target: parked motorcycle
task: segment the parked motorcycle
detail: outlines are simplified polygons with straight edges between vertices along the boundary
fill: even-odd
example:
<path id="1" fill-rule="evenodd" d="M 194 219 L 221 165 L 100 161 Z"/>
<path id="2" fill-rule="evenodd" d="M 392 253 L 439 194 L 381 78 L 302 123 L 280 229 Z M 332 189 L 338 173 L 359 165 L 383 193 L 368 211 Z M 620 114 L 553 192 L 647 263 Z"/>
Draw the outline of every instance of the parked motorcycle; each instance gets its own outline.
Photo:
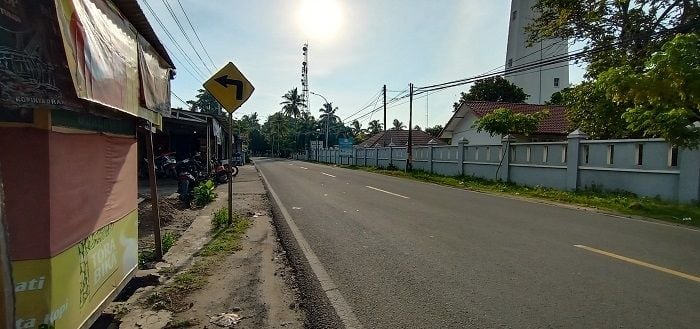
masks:
<path id="1" fill-rule="evenodd" d="M 212 168 L 212 172 L 211 174 L 214 178 L 215 182 L 219 184 L 223 184 L 228 182 L 228 173 L 226 169 L 221 162 L 222 161 L 217 160 L 213 157 L 210 161 Z"/>
<path id="2" fill-rule="evenodd" d="M 162 154 L 154 158 L 154 164 L 155 169 L 156 177 L 161 178 L 165 177 L 170 178 L 177 178 L 177 174 L 178 174 L 176 169 L 177 161 L 174 156 L 174 152 Z M 148 177 L 148 159 L 144 158 L 142 163 L 140 167 L 140 173 L 139 173 L 141 177 Z"/>

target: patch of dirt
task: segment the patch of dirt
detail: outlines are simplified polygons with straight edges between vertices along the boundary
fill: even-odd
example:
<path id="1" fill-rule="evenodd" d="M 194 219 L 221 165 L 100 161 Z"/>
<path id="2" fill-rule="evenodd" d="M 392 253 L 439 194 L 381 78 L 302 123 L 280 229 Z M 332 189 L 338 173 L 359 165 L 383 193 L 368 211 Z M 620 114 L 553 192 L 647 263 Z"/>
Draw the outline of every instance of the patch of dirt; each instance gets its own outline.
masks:
<path id="1" fill-rule="evenodd" d="M 234 313 L 242 318 L 234 328 L 304 328 L 305 315 L 301 308 L 300 297 L 293 268 L 287 263 L 286 254 L 278 242 L 276 233 L 272 224 L 271 209 L 266 196 L 259 194 L 238 194 L 235 199 L 235 208 L 245 210 L 253 222 L 241 240 L 240 250 L 224 257 L 208 274 L 206 286 L 189 294 L 184 299 L 184 304 L 190 304 L 190 308 L 182 312 L 174 314 L 173 323 L 185 322 L 198 323 L 196 327 L 207 328 L 218 328 L 210 323 L 211 317 L 223 313 Z"/>
<path id="2" fill-rule="evenodd" d="M 165 197 L 161 196 L 159 203 L 159 207 L 161 226 L 161 234 L 164 235 L 168 232 L 172 233 L 176 239 L 178 238 L 186 231 L 197 216 L 197 211 L 185 206 L 176 196 L 172 197 Z M 147 251 L 153 251 L 155 246 L 153 233 L 152 208 L 150 197 L 139 204 L 138 211 L 138 220 L 139 252 Z"/>

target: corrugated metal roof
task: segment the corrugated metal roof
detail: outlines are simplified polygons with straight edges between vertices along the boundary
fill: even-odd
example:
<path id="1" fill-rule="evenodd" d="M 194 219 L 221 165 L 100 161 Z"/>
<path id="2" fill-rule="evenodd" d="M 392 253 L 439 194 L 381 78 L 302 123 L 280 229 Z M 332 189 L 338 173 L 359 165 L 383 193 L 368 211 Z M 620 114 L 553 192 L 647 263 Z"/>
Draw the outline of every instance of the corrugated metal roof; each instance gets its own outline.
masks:
<path id="1" fill-rule="evenodd" d="M 136 0 L 111 0 L 112 2 L 132 25 L 137 29 L 138 33 L 144 37 L 155 49 L 168 64 L 175 70 L 175 66 L 167 51 L 161 42 L 150 24 L 141 8 Z"/>

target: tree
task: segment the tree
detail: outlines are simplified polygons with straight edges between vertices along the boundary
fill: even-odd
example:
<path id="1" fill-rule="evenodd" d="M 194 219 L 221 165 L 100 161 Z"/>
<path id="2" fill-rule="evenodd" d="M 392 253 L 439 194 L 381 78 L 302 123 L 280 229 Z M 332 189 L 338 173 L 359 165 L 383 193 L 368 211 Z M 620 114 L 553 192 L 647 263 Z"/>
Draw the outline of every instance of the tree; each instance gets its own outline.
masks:
<path id="1" fill-rule="evenodd" d="M 587 53 L 584 60 L 589 63 L 587 77 L 593 78 L 610 68 L 628 65 L 632 71 L 638 72 L 643 69 L 645 60 L 653 53 L 659 50 L 662 44 L 673 37 L 668 31 L 682 32 L 695 30 L 700 17 L 700 11 L 697 0 L 619 0 L 615 1 L 591 0 L 539 0 L 533 8 L 541 14 L 525 29 L 529 34 L 528 41 L 532 44 L 548 38 L 558 38 L 586 44 L 586 49 L 598 49 L 607 48 L 607 51 Z"/>
<path id="2" fill-rule="evenodd" d="M 455 112 L 464 101 L 484 101 L 499 102 L 522 103 L 530 96 L 519 87 L 500 76 L 495 76 L 497 77 L 488 78 L 478 81 L 471 86 L 468 93 L 461 92 L 460 100 L 453 105 Z"/>
<path id="3" fill-rule="evenodd" d="M 405 124 L 397 119 L 394 119 L 393 124 L 393 128 L 392 126 L 391 130 L 401 130 L 404 128 L 406 128 Z"/>
<path id="4" fill-rule="evenodd" d="M 599 76 L 598 83 L 613 101 L 626 105 L 627 109 L 623 116 L 631 130 L 641 131 L 647 137 L 663 137 L 675 145 L 697 149 L 700 145 L 700 33 L 690 33 L 677 36 L 666 44 L 646 62 L 643 70 L 639 73 L 630 65 L 610 69 Z"/>
<path id="5" fill-rule="evenodd" d="M 216 100 L 209 92 L 203 89 L 199 89 L 194 101 L 190 100 L 185 102 L 191 106 L 191 111 L 196 112 L 200 112 L 214 114 L 218 114 L 222 113 L 220 104 Z"/>
<path id="6" fill-rule="evenodd" d="M 301 112 L 301 109 L 306 106 L 303 101 L 303 97 L 298 92 L 297 88 L 293 88 L 286 93 L 283 97 L 284 101 L 279 104 L 284 106 L 282 108 L 284 114 L 295 118 L 299 116 Z"/>
<path id="7" fill-rule="evenodd" d="M 500 108 L 477 119 L 472 127 L 477 129 L 477 132 L 486 131 L 492 136 L 497 135 L 518 134 L 529 135 L 537 131 L 537 128 L 540 121 L 550 113 L 547 110 L 538 112 L 525 114 L 523 113 L 515 113 L 508 109 L 504 108 Z"/>
<path id="8" fill-rule="evenodd" d="M 370 135 L 374 135 L 382 131 L 383 127 L 383 124 L 378 121 L 380 120 L 373 120 L 369 122 L 368 127 L 370 128 L 368 128 Z"/>
<path id="9" fill-rule="evenodd" d="M 362 129 L 361 125 L 358 120 L 354 120 L 351 124 L 351 127 L 353 136 L 357 136 L 364 133 L 364 129 Z"/>
<path id="10" fill-rule="evenodd" d="M 413 129 L 413 130 L 422 131 L 421 127 L 419 125 L 415 125 Z"/>
<path id="11" fill-rule="evenodd" d="M 629 130 L 627 122 L 622 118 L 625 111 L 625 106 L 620 106 L 607 97 L 603 88 L 594 81 L 588 81 L 573 87 L 561 93 L 563 105 L 566 107 L 566 113 L 571 129 L 580 129 L 587 134 L 593 139 L 615 139 L 635 137 L 641 137 L 638 133 Z"/>
<path id="12" fill-rule="evenodd" d="M 430 128 L 426 128 L 425 131 L 425 132 L 434 137 L 439 137 L 439 136 L 443 129 L 444 129 L 442 125 L 437 125 L 435 126 Z"/>
<path id="13" fill-rule="evenodd" d="M 550 100 L 545 102 L 545 105 L 564 105 L 564 95 L 570 88 L 568 87 L 566 88 L 565 88 L 560 91 L 555 92 L 551 95 Z"/>
<path id="14" fill-rule="evenodd" d="M 329 139 L 330 131 L 331 127 L 338 123 L 342 124 L 340 118 L 335 114 L 339 107 L 333 107 L 332 103 L 325 103 L 320 110 L 321 113 L 319 122 L 325 127 L 326 140 L 325 141 L 327 147 L 329 144 Z"/>

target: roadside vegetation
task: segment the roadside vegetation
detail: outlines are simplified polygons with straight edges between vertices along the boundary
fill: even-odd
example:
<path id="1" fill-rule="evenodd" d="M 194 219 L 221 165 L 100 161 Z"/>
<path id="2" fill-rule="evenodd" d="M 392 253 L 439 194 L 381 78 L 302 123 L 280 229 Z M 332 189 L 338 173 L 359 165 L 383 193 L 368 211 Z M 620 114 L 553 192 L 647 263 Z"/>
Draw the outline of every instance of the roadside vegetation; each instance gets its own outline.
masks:
<path id="1" fill-rule="evenodd" d="M 530 187 L 503 182 L 489 180 L 468 176 L 452 177 L 433 174 L 421 171 L 408 172 L 382 169 L 374 167 L 348 166 L 340 166 L 345 168 L 361 170 L 391 176 L 405 178 L 473 191 L 532 198 L 593 208 L 607 212 L 646 217 L 676 223 L 700 227 L 700 204 L 682 204 L 665 201 L 655 198 L 639 197 L 629 192 L 606 192 L 594 188 L 580 191 L 564 191 L 541 187 Z"/>
<path id="2" fill-rule="evenodd" d="M 174 312 L 181 312 L 189 308 L 183 297 L 188 293 L 204 287 L 207 283 L 210 270 L 222 258 L 240 249 L 240 239 L 252 222 L 249 218 L 234 214 L 232 223 L 228 224 L 228 209 L 222 208 L 212 213 L 212 239 L 202 249 L 198 254 L 192 266 L 187 270 L 177 274 L 167 283 L 150 294 L 144 301 L 147 306 L 153 309 L 164 309 Z"/>

